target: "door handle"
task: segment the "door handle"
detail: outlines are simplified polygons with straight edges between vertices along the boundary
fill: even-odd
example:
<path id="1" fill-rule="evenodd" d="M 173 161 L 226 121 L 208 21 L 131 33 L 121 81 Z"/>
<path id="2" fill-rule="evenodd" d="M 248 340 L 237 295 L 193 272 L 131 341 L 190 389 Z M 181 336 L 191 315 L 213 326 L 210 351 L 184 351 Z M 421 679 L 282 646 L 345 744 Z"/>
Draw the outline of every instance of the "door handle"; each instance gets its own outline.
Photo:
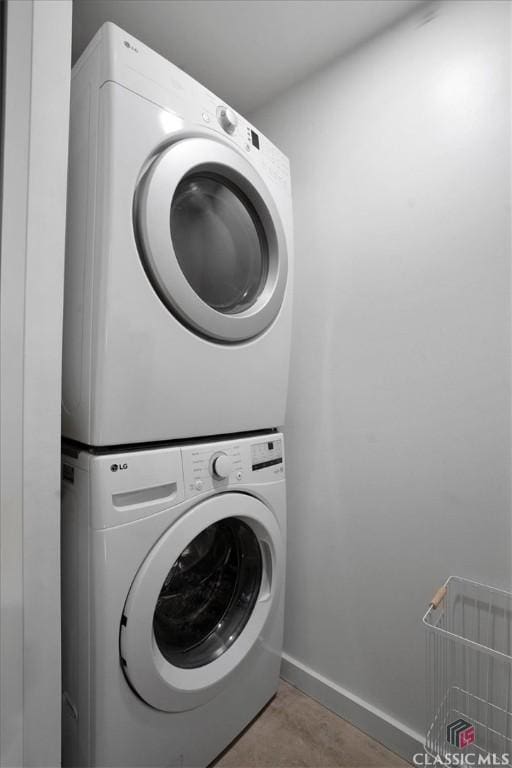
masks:
<path id="1" fill-rule="evenodd" d="M 262 580 L 259 601 L 260 603 L 269 599 L 271 595 L 272 587 L 273 569 L 272 554 L 270 546 L 268 542 L 264 540 L 260 540 L 261 551 L 263 564 Z"/>

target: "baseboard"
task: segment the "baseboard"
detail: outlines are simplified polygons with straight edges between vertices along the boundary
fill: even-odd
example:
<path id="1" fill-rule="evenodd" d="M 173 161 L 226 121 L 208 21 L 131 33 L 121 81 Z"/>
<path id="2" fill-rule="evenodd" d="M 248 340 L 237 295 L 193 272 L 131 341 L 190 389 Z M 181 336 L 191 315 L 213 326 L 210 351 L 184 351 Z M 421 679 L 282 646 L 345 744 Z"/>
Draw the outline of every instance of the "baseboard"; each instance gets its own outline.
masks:
<path id="1" fill-rule="evenodd" d="M 412 757 L 415 753 L 424 752 L 423 738 L 420 734 L 413 731 L 401 723 L 313 670 L 287 654 L 283 654 L 281 670 L 282 678 L 355 726 L 409 762 L 412 762 Z"/>

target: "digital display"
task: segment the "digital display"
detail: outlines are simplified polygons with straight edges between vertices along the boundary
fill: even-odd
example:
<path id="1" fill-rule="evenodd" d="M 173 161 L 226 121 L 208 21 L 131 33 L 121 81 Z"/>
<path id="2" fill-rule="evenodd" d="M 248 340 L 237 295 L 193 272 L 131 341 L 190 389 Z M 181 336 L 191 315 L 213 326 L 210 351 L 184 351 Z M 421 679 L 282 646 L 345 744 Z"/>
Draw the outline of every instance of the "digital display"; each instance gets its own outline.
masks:
<path id="1" fill-rule="evenodd" d="M 252 470 L 255 471 L 283 463 L 282 441 L 279 439 L 277 440 L 269 441 L 262 443 L 251 445 Z"/>
<path id="2" fill-rule="evenodd" d="M 251 140 L 253 145 L 256 149 L 260 149 L 259 138 L 258 134 L 255 131 L 251 130 Z"/>

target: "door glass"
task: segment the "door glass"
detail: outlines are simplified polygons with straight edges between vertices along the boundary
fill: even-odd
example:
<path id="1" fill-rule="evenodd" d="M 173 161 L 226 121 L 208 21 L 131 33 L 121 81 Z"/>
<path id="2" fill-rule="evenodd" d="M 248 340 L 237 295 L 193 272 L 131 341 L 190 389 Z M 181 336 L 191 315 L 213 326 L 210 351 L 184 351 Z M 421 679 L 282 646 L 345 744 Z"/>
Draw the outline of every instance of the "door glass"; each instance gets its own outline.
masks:
<path id="1" fill-rule="evenodd" d="M 164 657 L 172 664 L 181 668 L 193 668 L 206 665 L 224 653 L 241 633 L 251 614 L 260 589 L 262 566 L 260 546 L 257 538 L 249 526 L 236 518 L 227 518 L 211 525 L 197 536 L 182 552 L 169 571 L 158 597 L 153 620 L 153 629 L 156 641 Z"/>
<path id="2" fill-rule="evenodd" d="M 266 282 L 268 270 L 268 246 L 262 225 L 252 204 L 236 186 L 214 174 L 201 173 L 188 175 L 179 183 L 172 201 L 170 217 L 170 225 L 172 241 L 178 262 L 189 284 L 204 302 L 217 311 L 228 314 L 238 313 L 248 308 L 256 301 Z"/>

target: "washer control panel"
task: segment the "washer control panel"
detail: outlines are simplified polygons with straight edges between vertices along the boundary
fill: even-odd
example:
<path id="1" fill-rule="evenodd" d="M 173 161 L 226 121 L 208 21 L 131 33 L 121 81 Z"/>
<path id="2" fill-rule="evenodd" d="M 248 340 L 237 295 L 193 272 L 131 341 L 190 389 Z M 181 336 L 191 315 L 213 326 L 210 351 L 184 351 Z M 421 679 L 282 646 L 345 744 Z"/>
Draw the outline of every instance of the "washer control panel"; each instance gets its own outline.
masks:
<path id="1" fill-rule="evenodd" d="M 230 455 L 223 451 L 219 451 L 213 455 L 210 461 L 210 471 L 212 476 L 216 479 L 221 479 L 229 478 L 233 468 L 233 460 Z"/>
<path id="2" fill-rule="evenodd" d="M 194 495 L 219 487 L 227 486 L 232 482 L 240 482 L 243 478 L 243 464 L 240 444 L 235 443 L 227 444 L 218 444 L 214 443 L 182 448 L 183 469 L 187 496 Z"/>
<path id="3" fill-rule="evenodd" d="M 185 492 L 186 497 L 197 496 L 212 491 L 261 482 L 273 482 L 284 478 L 283 440 L 281 435 L 272 434 L 251 438 L 243 438 L 239 441 L 207 443 L 181 447 Z"/>
<path id="4" fill-rule="evenodd" d="M 280 438 L 273 440 L 268 440 L 251 445 L 251 463 L 253 471 L 259 471 L 271 466 L 282 465 L 283 461 L 282 440 Z"/>

